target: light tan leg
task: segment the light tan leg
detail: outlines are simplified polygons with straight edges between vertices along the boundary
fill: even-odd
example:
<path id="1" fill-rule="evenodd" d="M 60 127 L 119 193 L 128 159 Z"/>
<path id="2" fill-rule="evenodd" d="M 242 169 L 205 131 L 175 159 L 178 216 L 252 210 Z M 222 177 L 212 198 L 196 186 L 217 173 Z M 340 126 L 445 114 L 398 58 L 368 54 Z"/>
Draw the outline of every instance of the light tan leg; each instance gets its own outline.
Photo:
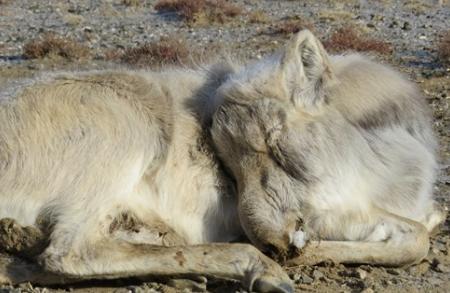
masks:
<path id="1" fill-rule="evenodd" d="M 312 241 L 303 248 L 298 256 L 288 261 L 287 265 L 314 264 L 326 261 L 330 261 L 338 263 L 359 264 L 370 264 L 390 266 L 400 266 L 409 265 L 420 262 L 427 254 L 429 249 L 429 236 L 426 228 L 420 223 L 385 212 L 382 215 L 384 220 L 377 224 L 373 230 L 373 234 L 380 235 L 385 235 L 378 239 L 377 236 L 371 235 L 366 241 Z"/>
<path id="2" fill-rule="evenodd" d="M 27 261 L 14 256 L 0 255 L 0 282 L 7 283 L 18 283 L 27 281 L 41 285 L 73 283 L 91 279 L 108 279 L 130 277 L 146 277 L 159 276 L 182 277 L 207 276 L 215 278 L 231 279 L 241 281 L 248 289 L 263 292 L 293 292 L 290 279 L 280 266 L 251 245 L 245 244 L 212 244 L 188 246 L 179 245 L 184 241 L 162 222 L 156 221 L 152 227 L 136 222 L 130 218 L 121 218 L 120 223 L 116 221 L 111 226 L 109 237 L 95 238 L 83 234 L 84 239 L 91 239 L 74 248 L 67 247 L 67 242 L 50 243 L 44 253 L 37 257 L 39 264 L 33 260 L 36 256 Z M 17 227 L 8 238 L 30 238 L 26 234 L 29 230 L 25 229 L 14 223 Z M 6 223 L 10 226 L 9 219 Z"/>
<path id="3" fill-rule="evenodd" d="M 94 246 L 94 248 L 81 255 L 72 254 L 61 256 L 45 253 L 40 257 L 45 270 L 65 276 L 71 279 L 104 279 L 130 277 L 161 276 L 170 276 L 185 277 L 200 275 L 218 278 L 240 280 L 249 290 L 257 290 L 261 292 L 292 292 L 289 278 L 279 265 L 264 255 L 251 245 L 243 244 L 215 244 L 188 246 L 180 246 L 166 247 L 147 245 L 139 245 L 117 241 L 104 241 Z"/>

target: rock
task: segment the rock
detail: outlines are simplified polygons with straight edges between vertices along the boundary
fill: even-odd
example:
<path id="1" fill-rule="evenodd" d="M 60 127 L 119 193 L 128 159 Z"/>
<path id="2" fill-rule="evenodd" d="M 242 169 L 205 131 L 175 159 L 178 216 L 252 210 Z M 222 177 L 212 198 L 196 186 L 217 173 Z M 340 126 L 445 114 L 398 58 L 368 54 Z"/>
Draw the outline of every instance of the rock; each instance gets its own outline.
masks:
<path id="1" fill-rule="evenodd" d="M 437 272 L 446 273 L 450 273 L 450 268 L 447 266 L 441 263 L 439 263 L 435 268 L 435 269 Z"/>
<path id="2" fill-rule="evenodd" d="M 33 291 L 33 287 L 31 283 L 27 282 L 28 283 L 22 283 L 18 286 L 21 290 L 29 292 L 32 292 Z"/>
<path id="3" fill-rule="evenodd" d="M 406 21 L 406 23 L 405 21 L 402 27 L 402 30 L 411 30 L 411 25 L 410 23 Z"/>
<path id="4" fill-rule="evenodd" d="M 299 279 L 300 283 L 307 284 L 311 284 L 314 280 L 314 279 L 305 274 L 302 274 L 300 280 Z"/>
<path id="5" fill-rule="evenodd" d="M 296 282 L 300 281 L 301 277 L 301 274 L 297 273 L 293 273 L 295 274 L 291 274 L 290 277 L 294 282 Z"/>
<path id="6" fill-rule="evenodd" d="M 194 291 L 197 292 L 206 292 L 206 283 L 197 282 L 193 280 L 187 279 L 172 279 L 168 281 L 167 285 L 168 285 L 175 288 L 179 290 L 183 290 L 183 293 L 186 289 L 187 291 L 188 292 Z"/>
<path id="7" fill-rule="evenodd" d="M 364 270 L 360 268 L 358 268 L 357 270 L 356 268 L 355 274 L 356 272 L 356 277 L 363 280 L 367 277 L 368 273 Z"/>
<path id="8" fill-rule="evenodd" d="M 132 293 L 144 293 L 145 291 L 141 288 L 138 286 L 130 286 L 126 288 Z"/>
<path id="9" fill-rule="evenodd" d="M 318 270 L 317 269 L 313 271 L 313 276 L 314 280 L 318 280 L 324 278 L 324 274 Z"/>
<path id="10" fill-rule="evenodd" d="M 400 274 L 398 270 L 397 269 L 389 268 L 385 270 L 387 271 L 386 272 L 392 275 L 398 275 Z"/>
<path id="11" fill-rule="evenodd" d="M 428 262 L 423 262 L 419 264 L 411 267 L 408 270 L 409 273 L 416 276 L 420 276 L 426 273 L 430 268 L 430 263 Z"/>

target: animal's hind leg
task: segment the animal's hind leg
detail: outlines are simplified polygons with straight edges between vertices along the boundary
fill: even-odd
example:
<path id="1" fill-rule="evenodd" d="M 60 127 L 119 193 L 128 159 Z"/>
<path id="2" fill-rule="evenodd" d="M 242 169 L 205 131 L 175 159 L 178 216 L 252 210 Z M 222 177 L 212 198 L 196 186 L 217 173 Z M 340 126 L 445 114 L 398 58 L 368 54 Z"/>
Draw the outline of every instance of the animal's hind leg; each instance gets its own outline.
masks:
<path id="1" fill-rule="evenodd" d="M 364 239 L 360 241 L 312 241 L 301 250 L 300 255 L 288 261 L 289 265 L 308 264 L 315 264 L 326 261 L 332 261 L 337 263 L 370 264 L 392 266 L 401 266 L 408 265 L 420 262 L 427 255 L 429 248 L 429 237 L 427 229 L 420 223 L 383 211 L 381 211 L 379 221 L 372 228 L 372 232 Z"/>

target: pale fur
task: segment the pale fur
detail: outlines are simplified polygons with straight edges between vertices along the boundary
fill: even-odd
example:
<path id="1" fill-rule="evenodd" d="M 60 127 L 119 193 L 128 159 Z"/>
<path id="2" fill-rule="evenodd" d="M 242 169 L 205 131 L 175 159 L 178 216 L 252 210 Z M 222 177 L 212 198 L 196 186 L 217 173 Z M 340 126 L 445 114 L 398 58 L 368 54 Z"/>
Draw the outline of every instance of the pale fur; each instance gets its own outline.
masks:
<path id="1" fill-rule="evenodd" d="M 237 279 L 254 290 L 288 292 L 292 290 L 289 279 L 278 265 L 250 246 L 238 244 L 209 244 L 237 240 L 245 234 L 259 249 L 284 252 L 294 244 L 304 252 L 291 262 L 315 263 L 328 259 L 336 261 L 401 265 L 419 261 L 428 251 L 428 232 L 443 220 L 443 214 L 436 209 L 431 193 L 436 168 L 435 145 L 428 114 L 419 91 L 396 72 L 358 55 L 328 57 L 321 44 L 308 31 L 300 32 L 280 53 L 246 66 L 219 64 L 198 70 L 138 71 L 101 71 L 50 75 L 1 91 L 0 126 L 0 218 L 12 218 L 22 226 L 35 226 L 48 233 L 49 245 L 29 263 L 8 258 L 2 260 L 4 279 L 14 282 L 29 280 L 43 283 L 68 282 L 81 279 L 157 275 L 204 275 Z"/>

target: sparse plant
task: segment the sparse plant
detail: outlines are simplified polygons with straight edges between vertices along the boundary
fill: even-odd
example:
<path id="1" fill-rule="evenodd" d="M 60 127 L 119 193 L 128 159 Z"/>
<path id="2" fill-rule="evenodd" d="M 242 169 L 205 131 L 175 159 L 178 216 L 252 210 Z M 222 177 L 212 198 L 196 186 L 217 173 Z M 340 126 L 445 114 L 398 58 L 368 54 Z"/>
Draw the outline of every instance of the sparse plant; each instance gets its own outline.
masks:
<path id="1" fill-rule="evenodd" d="M 268 33 L 271 34 L 275 34 L 288 35 L 296 33 L 304 29 L 308 29 L 312 31 L 314 30 L 312 24 L 304 19 L 297 17 L 289 17 L 291 18 L 286 18 L 269 29 Z"/>
<path id="2" fill-rule="evenodd" d="M 248 14 L 248 18 L 250 23 L 259 23 L 264 24 L 269 22 L 269 17 L 264 11 L 260 10 L 255 10 Z"/>
<path id="3" fill-rule="evenodd" d="M 326 49 L 334 52 L 351 51 L 362 51 L 360 52 L 369 51 L 376 52 L 382 54 L 387 54 L 393 52 L 391 46 L 387 43 L 383 41 L 371 38 L 367 36 L 362 35 L 354 29 L 350 27 L 344 27 L 339 29 L 335 32 L 326 40 L 323 43 Z"/>
<path id="4" fill-rule="evenodd" d="M 440 62 L 444 64 L 450 64 L 450 30 L 445 33 L 440 42 L 438 48 L 438 57 Z"/>
<path id="5" fill-rule="evenodd" d="M 174 65 L 191 66 L 195 64 L 199 64 L 206 63 L 210 60 L 217 60 L 217 55 L 224 49 L 219 43 L 209 43 L 207 48 L 199 48 L 191 49 L 194 47 L 185 39 L 177 35 L 171 36 L 161 37 L 160 39 L 137 46 L 124 49 L 119 48 L 104 50 L 103 55 L 104 60 L 121 63 L 140 68 L 159 68 L 166 65 Z"/>
<path id="6" fill-rule="evenodd" d="M 144 4 L 145 0 L 122 0 L 122 4 L 129 7 L 138 7 Z"/>
<path id="7" fill-rule="evenodd" d="M 224 0 L 161 0 L 156 3 L 154 7 L 157 11 L 164 12 L 175 12 L 181 18 L 187 22 L 192 23 L 200 23 L 205 22 L 212 23 L 216 22 L 223 23 L 229 18 L 235 17 L 241 13 L 241 8 Z"/>
<path id="8" fill-rule="evenodd" d="M 76 59 L 85 58 L 89 56 L 89 48 L 70 38 L 61 36 L 54 33 L 45 33 L 45 34 L 25 44 L 23 48 L 23 54 L 25 58 L 32 59 L 42 58 L 46 57 L 59 56 L 68 59 Z"/>
<path id="9" fill-rule="evenodd" d="M 172 37 L 164 37 L 158 41 L 150 42 L 138 47 L 129 48 L 116 55 L 110 54 L 113 58 L 118 60 L 123 63 L 138 67 L 148 67 L 175 64 L 182 64 L 188 62 L 190 53 L 185 41 L 183 39 Z"/>

